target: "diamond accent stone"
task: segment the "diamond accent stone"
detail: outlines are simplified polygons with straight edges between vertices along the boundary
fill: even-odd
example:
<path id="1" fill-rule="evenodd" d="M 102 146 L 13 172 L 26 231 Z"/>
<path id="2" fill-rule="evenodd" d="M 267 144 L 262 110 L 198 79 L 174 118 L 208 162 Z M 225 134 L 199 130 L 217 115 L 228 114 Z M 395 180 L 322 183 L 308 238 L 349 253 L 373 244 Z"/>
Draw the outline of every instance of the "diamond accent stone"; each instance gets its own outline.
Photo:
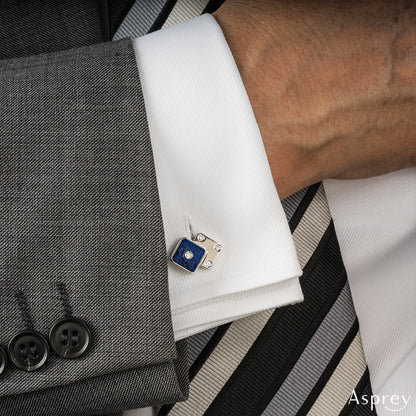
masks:
<path id="1" fill-rule="evenodd" d="M 212 261 L 208 261 L 203 265 L 207 268 L 211 268 L 213 264 Z"/>
<path id="2" fill-rule="evenodd" d="M 205 241 L 206 239 L 205 235 L 201 233 L 200 232 L 197 236 L 197 240 L 201 242 Z"/>
<path id="3" fill-rule="evenodd" d="M 216 244 L 215 247 L 214 247 L 217 252 L 221 252 L 222 248 L 222 245 L 220 244 Z"/>
<path id="4" fill-rule="evenodd" d="M 187 251 L 184 253 L 184 257 L 189 260 L 193 258 L 194 257 L 194 253 L 193 255 L 192 251 Z"/>

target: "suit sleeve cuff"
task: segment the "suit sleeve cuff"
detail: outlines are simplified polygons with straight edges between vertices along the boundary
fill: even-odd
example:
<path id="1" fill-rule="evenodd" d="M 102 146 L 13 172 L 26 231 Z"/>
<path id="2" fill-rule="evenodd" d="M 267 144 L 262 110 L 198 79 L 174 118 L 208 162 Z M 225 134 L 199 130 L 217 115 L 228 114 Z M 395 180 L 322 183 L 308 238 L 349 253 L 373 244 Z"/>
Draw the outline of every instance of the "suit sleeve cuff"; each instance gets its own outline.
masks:
<path id="1" fill-rule="evenodd" d="M 211 15 L 204 15 L 196 19 L 135 39 L 134 44 L 143 90 L 155 162 L 168 254 L 172 251 L 179 239 L 200 232 L 222 243 L 224 248 L 215 266 L 210 270 L 199 269 L 191 275 L 169 264 L 169 285 L 175 338 L 180 339 L 209 328 L 264 310 L 303 301 L 299 278 L 302 273 L 286 218 L 274 185 L 259 129 L 237 67 L 219 25 Z"/>

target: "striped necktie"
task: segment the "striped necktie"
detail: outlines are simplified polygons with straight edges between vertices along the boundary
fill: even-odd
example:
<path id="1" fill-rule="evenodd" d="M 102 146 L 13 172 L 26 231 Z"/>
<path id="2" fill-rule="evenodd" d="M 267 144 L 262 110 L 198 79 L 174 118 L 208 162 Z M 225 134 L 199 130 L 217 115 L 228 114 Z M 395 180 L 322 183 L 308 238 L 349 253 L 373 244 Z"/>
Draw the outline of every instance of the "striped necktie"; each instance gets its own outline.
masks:
<path id="1" fill-rule="evenodd" d="M 301 283 L 305 299 L 302 303 L 260 313 L 190 338 L 189 345 L 191 385 L 189 401 L 161 408 L 158 415 L 181 416 L 256 416 L 333 416 L 342 415 L 361 416 L 377 414 L 367 405 L 357 405 L 355 400 L 348 404 L 353 391 L 359 396 L 371 394 L 370 382 L 347 278 L 322 184 L 310 186 L 289 222 L 303 272 Z M 297 204 L 290 200 L 284 204 L 287 210 Z"/>
<path id="2" fill-rule="evenodd" d="M 160 408 L 157 416 L 375 416 L 377 412 L 369 406 L 349 400 L 353 392 L 359 397 L 372 395 L 368 369 L 364 357 L 358 325 L 345 270 L 322 184 L 317 184 L 301 191 L 282 202 L 287 215 L 303 273 L 301 283 L 305 299 L 302 303 L 263 312 L 196 335 L 188 339 L 190 375 L 190 398 L 186 401 Z M 136 3 L 113 39 L 129 36 L 133 37 L 195 17 L 204 11 L 211 12 L 223 2 L 216 0 L 156 0 L 152 2 L 143 0 Z"/>

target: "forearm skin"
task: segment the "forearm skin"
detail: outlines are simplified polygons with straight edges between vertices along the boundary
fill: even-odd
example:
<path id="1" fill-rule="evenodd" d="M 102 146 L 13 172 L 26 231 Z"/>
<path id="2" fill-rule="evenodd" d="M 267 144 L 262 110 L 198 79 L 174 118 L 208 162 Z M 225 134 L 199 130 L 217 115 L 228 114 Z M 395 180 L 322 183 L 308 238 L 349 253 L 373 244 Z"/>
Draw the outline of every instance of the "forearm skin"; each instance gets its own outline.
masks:
<path id="1" fill-rule="evenodd" d="M 215 16 L 222 28 L 235 58 L 261 131 L 276 187 L 282 199 L 303 187 L 327 178 L 360 178 L 378 175 L 416 165 L 416 14 L 414 2 L 373 1 L 284 1 L 260 0 L 253 2 L 242 0 L 227 0 Z"/>

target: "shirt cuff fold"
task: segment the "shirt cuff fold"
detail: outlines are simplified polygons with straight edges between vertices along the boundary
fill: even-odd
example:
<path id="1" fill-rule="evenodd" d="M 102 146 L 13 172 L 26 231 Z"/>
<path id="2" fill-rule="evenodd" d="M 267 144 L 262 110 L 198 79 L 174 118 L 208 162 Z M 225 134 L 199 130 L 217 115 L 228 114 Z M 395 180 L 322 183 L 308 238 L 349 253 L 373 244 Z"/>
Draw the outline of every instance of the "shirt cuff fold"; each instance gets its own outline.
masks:
<path id="1" fill-rule="evenodd" d="M 181 237 L 191 238 L 194 233 L 203 233 L 222 244 L 223 250 L 212 270 L 199 269 L 192 275 L 174 266 L 169 264 L 169 285 L 175 338 L 180 339 L 209 328 L 264 310 L 298 302 L 304 300 L 298 278 L 302 273 L 286 218 L 274 185 L 263 143 L 247 94 L 231 52 L 219 26 L 211 15 L 204 15 L 193 20 L 135 39 L 134 44 L 142 85 L 155 163 L 167 248 L 169 254 Z"/>

